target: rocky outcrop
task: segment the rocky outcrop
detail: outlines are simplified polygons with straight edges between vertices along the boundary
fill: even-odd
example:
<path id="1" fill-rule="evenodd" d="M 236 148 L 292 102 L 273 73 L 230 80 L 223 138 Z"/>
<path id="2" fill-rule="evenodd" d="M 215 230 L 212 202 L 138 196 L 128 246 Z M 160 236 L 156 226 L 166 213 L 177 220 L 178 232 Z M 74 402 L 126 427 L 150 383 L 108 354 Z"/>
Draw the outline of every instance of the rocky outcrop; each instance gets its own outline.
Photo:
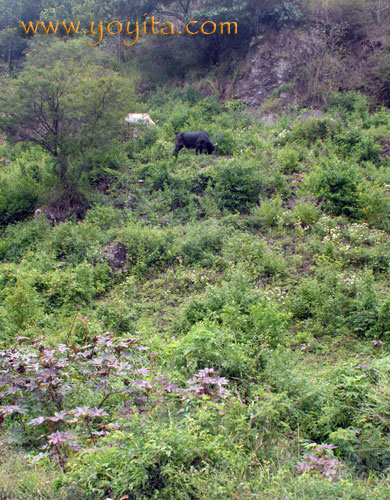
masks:
<path id="1" fill-rule="evenodd" d="M 265 34 L 252 42 L 252 46 L 236 80 L 233 93 L 243 102 L 253 108 L 260 107 L 266 100 L 265 108 L 270 104 L 270 109 L 265 109 L 261 112 L 273 112 L 272 105 L 267 99 L 274 98 L 280 108 L 274 111 L 279 112 L 284 108 L 295 104 L 321 106 L 332 90 L 338 91 L 351 90 L 368 92 L 382 104 L 390 105 L 390 96 L 386 102 L 386 94 L 383 90 L 384 85 L 376 80 L 384 55 L 390 56 L 390 48 L 383 43 L 385 28 L 365 26 L 365 29 L 355 36 L 353 30 L 345 34 L 343 30 L 338 31 L 334 28 L 343 24 L 330 26 L 321 21 L 307 24 L 301 27 L 287 28 Z"/>
<path id="2" fill-rule="evenodd" d="M 261 105 L 271 94 L 282 86 L 291 82 L 299 69 L 309 59 L 314 57 L 320 51 L 320 40 L 314 31 L 309 41 L 305 30 L 286 29 L 279 32 L 271 33 L 266 35 L 254 43 L 248 55 L 244 70 L 238 78 L 235 87 L 235 93 L 243 102 L 251 107 Z M 279 95 L 282 101 L 287 101 L 291 99 L 290 92 L 282 90 Z"/>

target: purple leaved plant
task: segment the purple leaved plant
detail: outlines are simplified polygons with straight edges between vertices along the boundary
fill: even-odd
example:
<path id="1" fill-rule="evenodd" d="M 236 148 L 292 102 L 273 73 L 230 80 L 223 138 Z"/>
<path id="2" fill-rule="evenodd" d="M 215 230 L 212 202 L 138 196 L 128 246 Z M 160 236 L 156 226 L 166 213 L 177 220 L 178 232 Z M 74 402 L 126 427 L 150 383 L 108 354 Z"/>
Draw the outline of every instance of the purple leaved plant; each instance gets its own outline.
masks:
<path id="1" fill-rule="evenodd" d="M 336 448 L 336 446 L 332 444 L 322 444 L 320 445 L 316 445 L 312 448 L 311 452 L 304 455 L 302 461 L 296 464 L 296 470 L 299 474 L 306 473 L 315 473 L 323 477 L 327 477 L 329 481 L 332 481 L 341 475 L 342 464 L 338 459 L 333 456 L 332 450 Z"/>
<path id="2" fill-rule="evenodd" d="M 70 456 L 85 446 L 97 444 L 98 439 L 120 428 L 116 420 L 120 415 L 126 423 L 132 414 L 153 414 L 157 408 L 163 410 L 165 405 L 193 394 L 201 398 L 205 396 L 215 399 L 229 395 L 225 387 L 228 381 L 211 368 L 205 368 L 188 381 L 189 387 L 185 389 L 177 387 L 168 377 L 154 372 L 153 355 L 134 338 L 117 338 L 110 332 L 92 338 L 85 346 L 61 344 L 56 347 L 45 345 L 41 339 L 34 340 L 24 337 L 17 338 L 23 345 L 18 349 L 0 351 L 0 432 L 7 435 L 7 430 L 19 425 L 23 442 L 28 440 L 29 446 L 35 445 L 57 461 L 63 468 Z"/>
<path id="3" fill-rule="evenodd" d="M 110 404 L 110 399 L 116 396 L 126 404 L 136 409 L 141 403 L 143 409 L 151 410 L 160 397 L 173 391 L 169 382 L 155 381 L 152 373 L 146 365 L 149 361 L 149 357 L 140 355 L 146 351 L 139 344 L 138 338 L 116 339 L 113 334 L 107 332 L 102 335 L 94 337 L 89 345 L 81 346 L 61 344 L 57 347 L 44 345 L 42 339 L 32 340 L 25 337 L 17 339 L 25 345 L 18 349 L 0 351 L 0 429 L 4 434 L 7 430 L 7 421 L 19 422 L 21 429 L 30 440 L 39 443 L 43 438 L 45 442 L 44 446 L 48 453 L 54 455 L 61 465 L 65 463 L 70 449 L 77 448 L 77 442 L 95 442 L 98 437 L 106 433 L 102 425 L 111 421 L 114 411 L 118 412 L 118 408 Z M 89 403 L 77 406 L 77 402 L 84 399 L 77 395 L 81 388 Z M 72 431 L 72 439 L 68 438 L 68 431 Z"/>

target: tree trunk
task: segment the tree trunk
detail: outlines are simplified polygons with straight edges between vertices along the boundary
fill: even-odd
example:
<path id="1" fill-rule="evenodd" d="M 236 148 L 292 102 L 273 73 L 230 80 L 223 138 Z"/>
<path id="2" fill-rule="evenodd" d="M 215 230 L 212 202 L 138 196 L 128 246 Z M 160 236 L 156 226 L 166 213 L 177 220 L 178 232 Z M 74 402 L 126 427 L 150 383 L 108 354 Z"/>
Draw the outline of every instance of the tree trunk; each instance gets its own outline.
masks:
<path id="1" fill-rule="evenodd" d="M 8 71 L 10 75 L 12 71 L 12 36 L 10 36 L 8 47 Z"/>
<path id="2" fill-rule="evenodd" d="M 64 188 L 67 186 L 67 180 L 66 176 L 67 170 L 67 165 L 66 160 L 57 156 L 58 157 L 56 157 L 59 170 L 59 178 L 61 186 Z"/>

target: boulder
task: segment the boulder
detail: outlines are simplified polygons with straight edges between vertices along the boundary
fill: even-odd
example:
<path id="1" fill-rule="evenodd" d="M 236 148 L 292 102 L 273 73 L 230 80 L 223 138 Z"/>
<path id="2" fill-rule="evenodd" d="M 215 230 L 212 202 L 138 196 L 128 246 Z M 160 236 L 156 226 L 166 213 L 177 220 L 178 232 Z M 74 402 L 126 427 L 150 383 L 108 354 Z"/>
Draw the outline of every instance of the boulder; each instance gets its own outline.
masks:
<path id="1" fill-rule="evenodd" d="M 110 267 L 112 271 L 116 271 L 121 270 L 125 272 L 127 271 L 126 266 L 126 261 L 127 251 L 126 246 L 119 242 L 114 242 L 107 245 L 102 249 L 101 253 L 104 259 L 107 260 Z"/>
<path id="2" fill-rule="evenodd" d="M 379 153 L 379 157 L 381 160 L 385 159 L 390 156 L 390 140 L 383 140 L 381 143 L 381 150 Z"/>

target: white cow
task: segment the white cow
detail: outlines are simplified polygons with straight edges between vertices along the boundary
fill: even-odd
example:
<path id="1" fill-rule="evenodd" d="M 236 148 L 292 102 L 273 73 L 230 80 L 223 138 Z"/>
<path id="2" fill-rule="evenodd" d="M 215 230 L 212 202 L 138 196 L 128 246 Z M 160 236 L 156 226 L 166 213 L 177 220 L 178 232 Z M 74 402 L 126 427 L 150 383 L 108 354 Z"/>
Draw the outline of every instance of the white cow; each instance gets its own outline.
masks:
<path id="1" fill-rule="evenodd" d="M 134 113 L 129 113 L 125 119 L 124 122 L 130 125 L 138 125 L 142 124 L 151 125 L 156 125 L 156 123 L 150 118 L 149 114 L 145 113 L 138 113 L 140 114 Z"/>

